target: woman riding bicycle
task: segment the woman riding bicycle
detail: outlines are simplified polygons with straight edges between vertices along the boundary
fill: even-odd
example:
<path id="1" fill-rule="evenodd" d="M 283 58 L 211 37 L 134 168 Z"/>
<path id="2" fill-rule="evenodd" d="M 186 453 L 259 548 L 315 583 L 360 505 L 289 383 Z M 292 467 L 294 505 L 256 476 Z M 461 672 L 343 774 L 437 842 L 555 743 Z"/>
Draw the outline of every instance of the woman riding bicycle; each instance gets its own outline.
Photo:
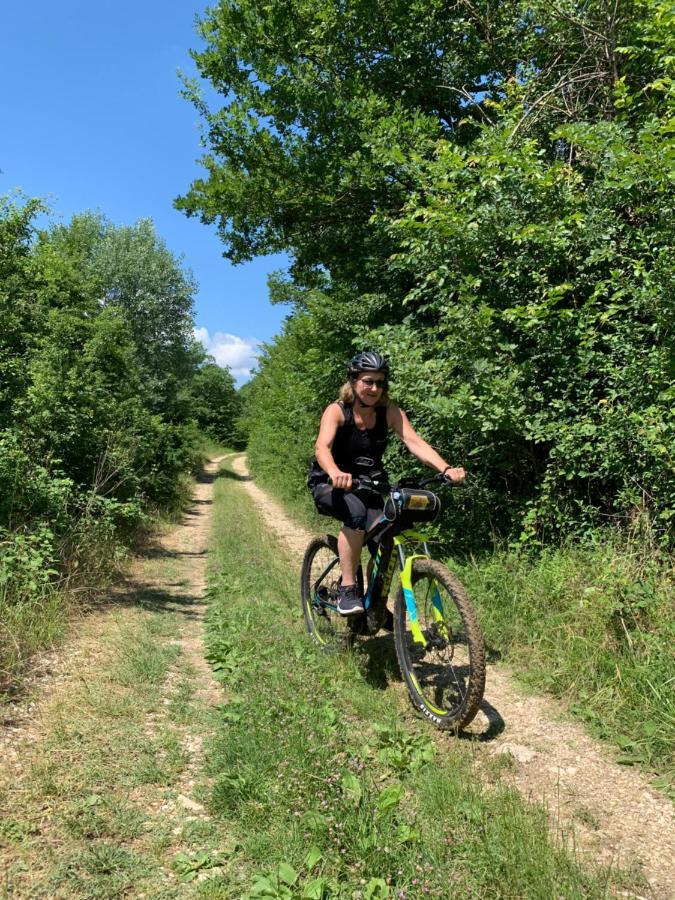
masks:
<path id="1" fill-rule="evenodd" d="M 444 474 L 450 481 L 457 482 L 464 480 L 465 470 L 460 467 L 451 467 L 412 427 L 405 413 L 388 399 L 389 363 L 375 351 L 366 351 L 356 355 L 349 364 L 346 383 L 340 389 L 338 401 L 330 404 L 324 411 L 307 482 L 319 512 L 344 522 L 338 537 L 338 550 L 342 575 L 337 604 L 338 613 L 345 616 L 360 614 L 365 610 L 356 580 L 356 570 L 359 564 L 365 535 L 383 508 L 383 499 L 375 492 L 352 492 L 353 478 L 378 476 L 386 481 L 382 468 L 382 458 L 387 446 L 389 431 L 393 430 L 411 453 L 423 463 Z"/>

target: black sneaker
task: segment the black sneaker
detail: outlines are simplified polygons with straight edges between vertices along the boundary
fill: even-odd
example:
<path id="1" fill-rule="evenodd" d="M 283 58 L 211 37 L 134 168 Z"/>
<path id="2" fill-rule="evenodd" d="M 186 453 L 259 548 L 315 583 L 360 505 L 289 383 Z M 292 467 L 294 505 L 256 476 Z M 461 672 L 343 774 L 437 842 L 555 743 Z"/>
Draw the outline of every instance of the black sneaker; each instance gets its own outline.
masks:
<path id="1" fill-rule="evenodd" d="M 337 610 L 340 615 L 344 616 L 348 616 L 360 614 L 364 612 L 364 608 L 362 600 L 359 595 L 357 585 L 345 586 L 338 587 L 337 606 Z"/>

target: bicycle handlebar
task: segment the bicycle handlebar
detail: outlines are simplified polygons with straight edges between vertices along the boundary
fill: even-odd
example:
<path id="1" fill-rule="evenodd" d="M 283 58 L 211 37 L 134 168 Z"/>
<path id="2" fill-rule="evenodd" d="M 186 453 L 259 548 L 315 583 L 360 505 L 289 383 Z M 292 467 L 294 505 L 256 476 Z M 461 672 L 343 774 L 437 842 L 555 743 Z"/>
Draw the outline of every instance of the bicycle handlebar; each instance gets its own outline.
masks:
<path id="1" fill-rule="evenodd" d="M 464 486 L 465 482 L 455 482 L 448 479 L 441 473 L 437 473 L 427 478 L 419 478 L 415 476 L 404 478 L 397 482 L 392 484 L 372 478 L 368 476 L 354 476 L 352 480 L 352 490 L 371 490 L 376 492 L 385 494 L 402 487 L 408 487 L 420 489 L 433 482 L 439 482 L 439 487 L 447 487 L 454 488 Z"/>

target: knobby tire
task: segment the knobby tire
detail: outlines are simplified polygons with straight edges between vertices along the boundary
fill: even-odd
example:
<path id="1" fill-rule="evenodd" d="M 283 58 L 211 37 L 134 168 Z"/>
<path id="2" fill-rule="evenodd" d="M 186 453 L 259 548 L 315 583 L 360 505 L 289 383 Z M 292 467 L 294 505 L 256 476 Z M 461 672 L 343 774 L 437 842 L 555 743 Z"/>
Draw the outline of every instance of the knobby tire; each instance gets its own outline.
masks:
<path id="1" fill-rule="evenodd" d="M 413 561 L 412 582 L 420 627 L 427 642 L 425 648 L 414 642 L 403 587 L 399 589 L 394 616 L 394 633 L 397 658 L 413 704 L 422 714 L 440 728 L 458 730 L 469 724 L 476 714 L 482 701 L 485 683 L 485 653 L 483 639 L 473 606 L 460 582 L 446 566 L 434 560 L 418 559 Z M 443 613 L 444 631 L 435 614 L 432 600 L 434 586 L 438 586 Z"/>
<path id="2" fill-rule="evenodd" d="M 335 603 L 340 574 L 336 537 L 331 534 L 312 538 L 305 552 L 301 572 L 301 604 L 307 629 L 316 644 L 325 652 L 336 652 L 349 649 L 354 639 L 354 633 L 349 627 L 348 621 L 335 611 L 324 608 L 313 600 L 316 590 L 324 589 L 330 602 Z M 320 575 L 333 562 L 329 572 L 320 580 Z"/>

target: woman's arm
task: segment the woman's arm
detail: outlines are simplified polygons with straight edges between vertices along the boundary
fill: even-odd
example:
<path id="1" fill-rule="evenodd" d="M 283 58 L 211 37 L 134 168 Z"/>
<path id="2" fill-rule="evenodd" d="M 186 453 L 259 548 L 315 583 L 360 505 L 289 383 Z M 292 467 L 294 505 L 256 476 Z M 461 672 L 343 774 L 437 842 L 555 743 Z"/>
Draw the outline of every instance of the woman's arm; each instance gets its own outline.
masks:
<path id="1" fill-rule="evenodd" d="M 338 427 L 344 423 L 344 414 L 338 403 L 332 403 L 324 411 L 321 421 L 319 433 L 315 445 L 315 455 L 320 466 L 328 475 L 334 487 L 349 490 L 352 486 L 352 474 L 342 472 L 336 465 L 332 455 L 332 447 Z"/>
<path id="2" fill-rule="evenodd" d="M 462 467 L 452 467 L 423 439 L 419 436 L 410 423 L 406 414 L 393 403 L 387 409 L 387 423 L 396 433 L 410 452 L 424 464 L 443 472 L 451 481 L 458 482 L 464 480 L 466 473 Z"/>

